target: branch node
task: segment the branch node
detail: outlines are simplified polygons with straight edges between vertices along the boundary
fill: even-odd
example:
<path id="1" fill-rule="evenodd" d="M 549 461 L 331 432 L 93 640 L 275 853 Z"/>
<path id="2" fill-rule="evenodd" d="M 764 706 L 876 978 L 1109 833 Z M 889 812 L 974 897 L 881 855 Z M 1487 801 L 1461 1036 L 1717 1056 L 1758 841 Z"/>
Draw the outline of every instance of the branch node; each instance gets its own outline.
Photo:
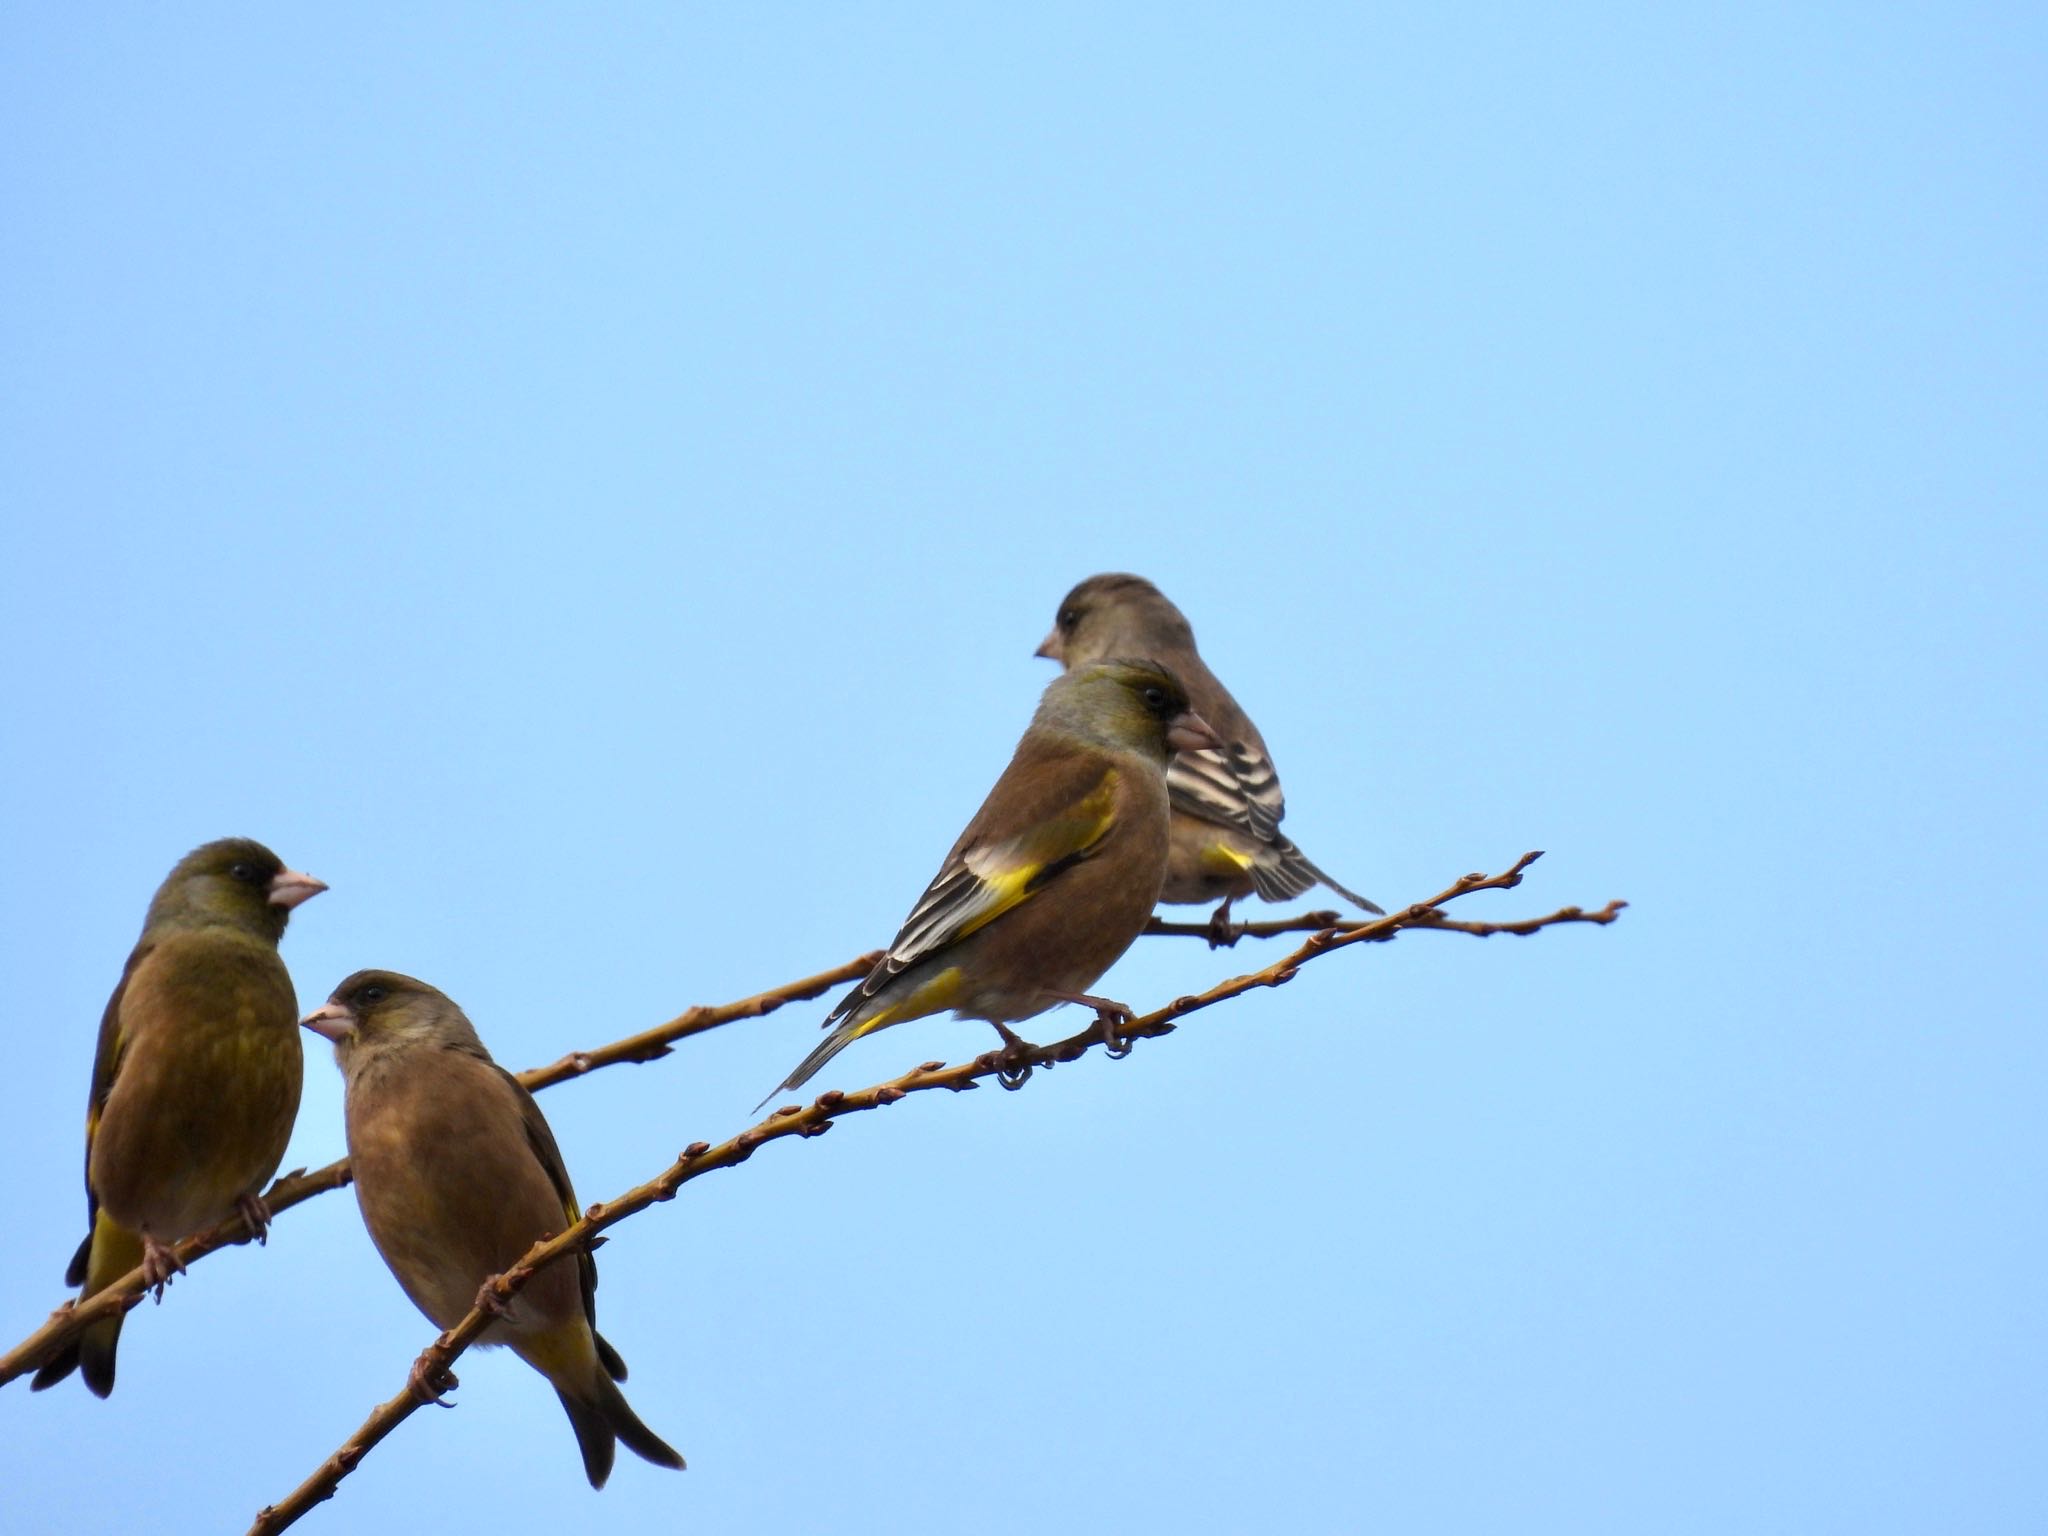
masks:
<path id="1" fill-rule="evenodd" d="M 710 1150 L 710 1143 L 700 1140 L 691 1143 L 683 1151 L 680 1156 L 680 1160 L 689 1161 L 701 1157 Z"/>
<path id="2" fill-rule="evenodd" d="M 886 1105 L 895 1103 L 905 1097 L 905 1091 L 899 1088 L 884 1085 L 875 1091 L 875 1104 L 880 1105 Z"/>

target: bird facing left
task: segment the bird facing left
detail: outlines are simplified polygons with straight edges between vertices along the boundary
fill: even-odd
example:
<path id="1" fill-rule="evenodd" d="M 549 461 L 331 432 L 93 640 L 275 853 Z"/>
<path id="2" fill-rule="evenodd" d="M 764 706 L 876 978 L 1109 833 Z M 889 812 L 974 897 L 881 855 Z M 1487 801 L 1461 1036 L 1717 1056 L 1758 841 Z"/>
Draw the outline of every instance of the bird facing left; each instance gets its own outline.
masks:
<path id="1" fill-rule="evenodd" d="M 404 1291 L 438 1328 L 450 1329 L 479 1302 L 481 1285 L 512 1266 L 534 1243 L 576 1221 L 579 1209 L 558 1144 L 531 1093 L 492 1059 L 463 1010 L 435 987 L 396 972 L 370 970 L 348 976 L 303 1024 L 331 1042 L 346 1084 L 346 1134 L 359 1206 L 371 1238 Z M 552 1384 L 576 1434 L 589 1483 L 601 1489 L 611 1470 L 618 1441 L 652 1464 L 681 1469 L 684 1459 L 640 1421 L 615 1383 L 627 1377 L 625 1362 L 595 1328 L 596 1262 L 587 1248 L 538 1270 L 477 1340 L 479 1347 L 505 1343 Z M 429 1382 L 416 1366 L 411 1385 L 416 1395 L 431 1401 L 448 1382 Z"/>
<path id="2" fill-rule="evenodd" d="M 289 868 L 267 847 L 250 839 L 228 838 L 206 844 L 181 859 L 154 894 L 140 935 L 102 1016 L 86 1117 L 88 1231 L 65 1275 L 88 1298 L 140 1265 L 159 1298 L 178 1265 L 172 1245 L 240 1213 L 260 1240 L 270 1217 L 261 1195 L 285 1151 L 299 1103 L 303 1063 L 293 985 L 277 949 L 293 908 L 327 888 L 323 882 Z M 78 1369 L 89 1390 L 104 1398 L 113 1388 L 121 1314 L 93 1323 L 34 1376 L 33 1390 L 45 1389 Z"/>

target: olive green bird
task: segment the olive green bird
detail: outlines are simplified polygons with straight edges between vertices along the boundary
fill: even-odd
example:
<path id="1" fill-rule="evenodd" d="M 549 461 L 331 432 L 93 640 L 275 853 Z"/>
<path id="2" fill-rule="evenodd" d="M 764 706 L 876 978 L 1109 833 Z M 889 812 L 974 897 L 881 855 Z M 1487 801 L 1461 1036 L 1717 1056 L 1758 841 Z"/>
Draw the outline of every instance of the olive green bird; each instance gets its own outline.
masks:
<path id="1" fill-rule="evenodd" d="M 365 969 L 347 977 L 302 1024 L 333 1042 L 345 1083 L 346 1136 L 359 1206 L 372 1240 L 406 1294 L 438 1328 L 450 1329 L 478 1304 L 484 1281 L 511 1268 L 534 1243 L 578 1220 L 580 1210 L 557 1142 L 531 1093 L 493 1060 L 463 1011 L 438 989 L 398 973 Z M 478 1340 L 479 1346 L 507 1345 L 552 1384 L 573 1427 L 590 1484 L 602 1488 L 613 1466 L 617 1441 L 654 1464 L 682 1469 L 683 1458 L 639 1420 L 615 1383 L 628 1375 L 624 1360 L 595 1330 L 595 1260 L 587 1250 L 539 1270 L 508 1304 L 484 1303 L 500 1313 Z M 413 1391 L 430 1400 L 438 1389 L 415 1373 Z"/>
<path id="2" fill-rule="evenodd" d="M 101 1022 L 86 1120 L 88 1231 L 65 1278 L 89 1298 L 139 1265 L 159 1296 L 179 1266 L 171 1246 L 240 1212 L 261 1240 L 270 1217 L 260 1195 L 286 1150 L 301 1092 L 302 1058 L 293 985 L 277 949 L 292 909 L 327 886 L 287 867 L 263 844 L 235 837 L 206 844 L 181 859 L 159 888 Z M 31 1387 L 42 1390 L 79 1369 L 89 1390 L 104 1398 L 114 1385 L 120 1314 L 85 1328 L 70 1348 L 38 1370 Z"/>
<path id="3" fill-rule="evenodd" d="M 1107 573 L 1088 578 L 1071 590 L 1059 606 L 1054 627 L 1036 652 L 1071 671 L 1107 656 L 1142 656 L 1169 667 L 1184 681 L 1194 708 L 1211 724 L 1221 741 L 1206 749 L 1180 752 L 1168 769 L 1167 782 L 1173 813 L 1169 865 L 1160 900 L 1172 904 L 1221 903 L 1211 919 L 1213 944 L 1227 934 L 1231 902 L 1255 892 L 1267 902 L 1288 901 L 1320 883 L 1367 912 L 1381 915 L 1381 907 L 1336 882 L 1278 830 L 1286 809 L 1279 779 L 1259 729 L 1199 656 L 1188 619 L 1150 582 L 1133 574 Z"/>
<path id="4" fill-rule="evenodd" d="M 888 1026 L 944 1011 L 993 1023 L 1009 1046 L 1018 1042 L 1006 1026 L 1068 1001 L 1127 1016 L 1128 1009 L 1085 993 L 1141 933 L 1158 898 L 1168 856 L 1167 762 L 1172 753 L 1212 747 L 1219 740 L 1189 703 L 1188 693 L 1170 670 L 1152 661 L 1110 659 L 1072 670 L 1049 684 L 1009 764 L 870 975 L 841 999 L 823 1023 L 831 1032 L 768 1097 L 800 1086 L 849 1043 Z"/>

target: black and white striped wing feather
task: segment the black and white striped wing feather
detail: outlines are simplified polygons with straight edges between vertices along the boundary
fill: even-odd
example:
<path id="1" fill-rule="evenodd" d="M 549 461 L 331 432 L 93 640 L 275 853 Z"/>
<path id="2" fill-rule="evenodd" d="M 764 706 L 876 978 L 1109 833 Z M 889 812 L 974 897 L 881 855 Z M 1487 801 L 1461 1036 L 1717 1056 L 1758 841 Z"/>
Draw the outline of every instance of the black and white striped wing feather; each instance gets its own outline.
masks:
<path id="1" fill-rule="evenodd" d="M 1224 748 L 1178 753 L 1170 762 L 1167 775 L 1170 800 L 1174 808 L 1199 818 L 1242 829 L 1264 843 L 1278 840 L 1278 827 L 1285 814 L 1284 794 L 1269 756 L 1240 742 L 1229 742 Z"/>
<path id="2" fill-rule="evenodd" d="M 1278 829 L 1285 812 L 1284 795 L 1274 766 L 1265 752 L 1233 741 L 1223 749 L 1177 754 L 1170 762 L 1167 775 L 1170 803 L 1176 811 L 1245 832 L 1264 847 L 1249 869 L 1258 896 L 1269 902 L 1291 900 L 1320 882 L 1368 912 L 1381 913 L 1379 906 L 1336 882 L 1312 862 Z"/>

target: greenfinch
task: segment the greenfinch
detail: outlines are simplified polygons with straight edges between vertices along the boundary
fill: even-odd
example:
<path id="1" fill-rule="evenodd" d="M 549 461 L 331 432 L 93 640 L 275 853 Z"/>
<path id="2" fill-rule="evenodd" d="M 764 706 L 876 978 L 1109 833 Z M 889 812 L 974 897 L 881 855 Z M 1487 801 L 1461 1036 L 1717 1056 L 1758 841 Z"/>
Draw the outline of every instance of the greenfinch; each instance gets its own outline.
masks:
<path id="1" fill-rule="evenodd" d="M 1129 1011 L 1085 993 L 1142 932 L 1160 893 L 1168 858 L 1167 764 L 1171 753 L 1215 747 L 1219 739 L 1192 707 L 1183 685 L 1168 668 L 1148 660 L 1108 659 L 1070 670 L 1047 687 L 1010 763 L 947 856 L 881 961 L 825 1018 L 828 1035 L 768 1097 L 800 1086 L 849 1043 L 884 1027 L 944 1011 L 993 1023 L 1010 1048 L 1020 1044 L 1006 1026 L 1065 1002 L 1079 1002 L 1112 1016 Z"/>
<path id="2" fill-rule="evenodd" d="M 1071 671 L 1107 656 L 1142 656 L 1169 667 L 1183 680 L 1195 709 L 1212 725 L 1221 742 L 1209 748 L 1179 753 L 1169 767 L 1167 781 L 1173 811 L 1169 865 L 1160 900 L 1175 904 L 1221 903 L 1211 921 L 1215 935 L 1226 933 L 1231 902 L 1254 892 L 1268 902 L 1286 901 L 1321 883 L 1370 914 L 1383 909 L 1330 878 L 1278 830 L 1286 808 L 1277 773 L 1258 728 L 1200 657 L 1188 619 L 1150 582 L 1136 575 L 1109 573 L 1087 578 L 1068 593 L 1057 611 L 1055 625 L 1036 653 Z"/>
<path id="3" fill-rule="evenodd" d="M 139 938 L 102 1016 L 86 1118 L 88 1231 L 65 1275 L 88 1298 L 140 1264 L 159 1297 L 178 1265 L 170 1246 L 241 1212 L 260 1241 L 270 1218 L 260 1195 L 283 1156 L 298 1108 L 303 1064 L 293 984 L 277 950 L 291 911 L 327 886 L 285 865 L 261 843 L 235 837 L 206 844 L 181 859 L 155 893 Z M 113 1389 L 121 1315 L 94 1323 L 35 1375 L 33 1389 L 45 1389 L 78 1368 L 89 1390 L 103 1398 Z"/>
<path id="4" fill-rule="evenodd" d="M 588 1250 L 539 1270 L 506 1305 L 480 1297 L 484 1281 L 513 1267 L 530 1246 L 578 1219 L 579 1207 L 557 1142 L 531 1093 L 492 1059 L 463 1010 L 433 986 L 394 972 L 367 970 L 350 975 L 302 1024 L 333 1042 L 345 1083 L 346 1136 L 359 1206 L 372 1240 L 406 1294 L 437 1327 L 448 1330 L 480 1303 L 500 1313 L 478 1340 L 479 1346 L 507 1345 L 552 1384 L 572 1425 L 590 1484 L 602 1488 L 613 1466 L 616 1441 L 657 1465 L 682 1468 L 684 1459 L 640 1421 L 615 1383 L 626 1378 L 626 1364 L 595 1328 L 596 1263 Z M 432 1397 L 432 1385 L 414 1380 L 415 1392 Z"/>

